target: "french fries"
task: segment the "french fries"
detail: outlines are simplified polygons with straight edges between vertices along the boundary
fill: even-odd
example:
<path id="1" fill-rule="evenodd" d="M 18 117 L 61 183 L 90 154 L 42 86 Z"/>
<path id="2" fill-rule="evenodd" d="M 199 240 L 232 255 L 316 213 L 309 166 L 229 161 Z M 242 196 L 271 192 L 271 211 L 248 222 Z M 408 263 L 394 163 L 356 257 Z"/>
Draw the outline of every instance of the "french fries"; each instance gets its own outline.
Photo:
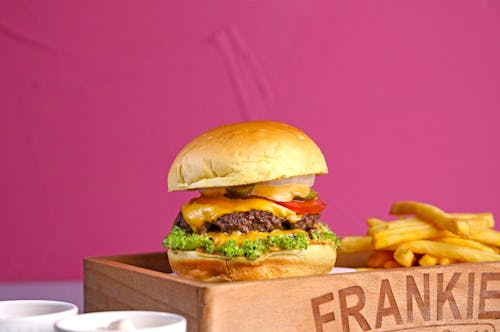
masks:
<path id="1" fill-rule="evenodd" d="M 416 241 L 411 241 L 400 245 L 395 251 L 409 251 L 413 253 L 434 255 L 439 258 L 449 258 L 464 262 L 483 262 L 500 261 L 500 255 L 493 253 L 449 243 L 427 240 L 420 240 Z M 396 261 L 404 266 L 412 266 L 410 265 L 405 265 L 400 262 L 395 255 Z"/>
<path id="2" fill-rule="evenodd" d="M 438 265 L 439 263 L 439 259 L 436 257 L 432 255 L 424 254 L 419 260 L 418 262 L 420 266 L 431 266 Z"/>
<path id="3" fill-rule="evenodd" d="M 493 216 L 491 213 L 451 213 L 450 215 L 455 218 L 462 220 L 468 223 L 471 228 L 476 228 L 482 229 L 494 228 L 495 224 Z"/>
<path id="4" fill-rule="evenodd" d="M 474 232 L 471 235 L 471 239 L 491 245 L 498 247 L 500 247 L 500 232 L 496 231 L 492 229 L 487 229 L 489 230 L 485 230 Z"/>
<path id="5" fill-rule="evenodd" d="M 340 252 L 345 253 L 350 253 L 364 251 L 370 251 L 374 249 L 372 243 L 372 238 L 369 236 L 347 236 L 342 239 L 342 245 L 340 248 Z"/>
<path id="6" fill-rule="evenodd" d="M 413 251 L 407 248 L 400 246 L 394 252 L 393 256 L 396 261 L 402 266 L 407 267 L 414 265 L 417 260 L 415 255 Z"/>
<path id="7" fill-rule="evenodd" d="M 440 209 L 432 205 L 418 202 L 408 201 L 400 202 L 394 203 L 391 208 L 390 213 L 394 215 L 405 215 L 412 214 L 425 221 L 432 223 L 441 228 L 449 230 L 449 231 L 458 235 L 470 235 L 470 227 L 468 223 L 458 218 L 446 213 Z"/>
<path id="8" fill-rule="evenodd" d="M 391 207 L 390 213 L 399 219 L 388 221 L 372 217 L 367 220 L 368 229 L 366 236 L 347 236 L 341 239 L 340 253 L 371 252 L 366 265 L 370 268 L 390 268 L 399 267 L 443 265 L 464 262 L 487 262 L 500 261 L 500 232 L 493 229 L 495 222 L 492 213 L 448 213 L 430 204 L 412 201 L 395 202 Z"/>
<path id="9" fill-rule="evenodd" d="M 430 238 L 437 237 L 443 234 L 440 230 L 433 226 L 424 222 L 423 223 L 399 227 L 386 229 L 373 232 L 372 237 L 373 245 L 375 249 L 388 249 L 400 243 L 410 241 Z"/>
<path id="10" fill-rule="evenodd" d="M 495 247 L 490 246 L 477 241 L 471 240 L 456 237 L 448 238 L 450 237 L 445 237 L 438 240 L 441 242 L 459 245 L 465 247 L 476 249 L 487 252 L 495 253 L 499 253 L 499 249 Z"/>

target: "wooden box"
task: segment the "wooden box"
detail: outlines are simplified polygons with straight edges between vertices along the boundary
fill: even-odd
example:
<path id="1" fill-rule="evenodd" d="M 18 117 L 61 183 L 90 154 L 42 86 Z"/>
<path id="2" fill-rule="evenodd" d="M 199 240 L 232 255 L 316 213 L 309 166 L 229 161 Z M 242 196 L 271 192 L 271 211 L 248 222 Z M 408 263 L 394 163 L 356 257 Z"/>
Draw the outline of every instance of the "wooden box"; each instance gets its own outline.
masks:
<path id="1" fill-rule="evenodd" d="M 187 280 L 171 275 L 165 252 L 147 254 L 86 258 L 84 264 L 85 312 L 131 309 L 155 310 L 179 313 L 188 319 L 188 331 L 422 331 L 488 332 L 500 331 L 500 263 L 456 264 L 446 266 L 402 268 L 386 270 L 371 270 L 329 275 L 261 281 L 212 284 Z M 363 258 L 342 256 L 337 263 L 341 266 L 362 266 Z"/>

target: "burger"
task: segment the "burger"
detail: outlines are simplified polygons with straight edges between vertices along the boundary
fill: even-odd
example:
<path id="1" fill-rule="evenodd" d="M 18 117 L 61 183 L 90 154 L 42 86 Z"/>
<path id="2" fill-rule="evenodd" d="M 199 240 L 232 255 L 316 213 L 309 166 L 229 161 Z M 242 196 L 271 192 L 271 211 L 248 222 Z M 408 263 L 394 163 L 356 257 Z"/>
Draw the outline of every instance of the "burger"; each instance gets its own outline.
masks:
<path id="1" fill-rule="evenodd" d="M 164 247 L 168 248 L 167 254 L 172 271 L 180 276 L 209 282 L 266 279 L 303 276 L 328 273 L 334 267 L 339 240 L 327 225 L 319 220 L 320 214 L 326 206 L 313 188 L 316 175 L 327 174 L 327 166 L 321 150 L 304 132 L 292 126 L 280 122 L 266 121 L 251 121 L 221 126 L 203 133 L 185 146 L 174 160 L 168 175 L 168 191 L 190 190 L 198 192 L 197 196 L 183 205 L 163 243 Z"/>

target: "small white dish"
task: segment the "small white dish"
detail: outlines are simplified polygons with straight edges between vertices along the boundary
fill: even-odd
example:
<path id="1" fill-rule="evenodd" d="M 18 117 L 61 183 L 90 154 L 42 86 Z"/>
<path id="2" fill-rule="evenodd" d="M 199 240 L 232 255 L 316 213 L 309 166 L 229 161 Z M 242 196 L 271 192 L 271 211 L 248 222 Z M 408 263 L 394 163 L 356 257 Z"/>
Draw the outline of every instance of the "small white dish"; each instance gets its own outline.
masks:
<path id="1" fill-rule="evenodd" d="M 9 300 L 7 301 L 0 301 L 0 332 L 53 332 L 55 322 L 62 318 L 75 315 L 77 314 L 78 310 L 77 306 L 70 303 L 57 301 L 37 300 Z"/>
<path id="2" fill-rule="evenodd" d="M 159 332 L 185 332 L 187 324 L 185 318 L 179 315 L 164 312 L 150 311 L 107 311 L 103 312 L 88 313 L 62 319 L 56 323 L 55 330 L 59 332 L 72 332 L 103 331 L 136 331 Z"/>

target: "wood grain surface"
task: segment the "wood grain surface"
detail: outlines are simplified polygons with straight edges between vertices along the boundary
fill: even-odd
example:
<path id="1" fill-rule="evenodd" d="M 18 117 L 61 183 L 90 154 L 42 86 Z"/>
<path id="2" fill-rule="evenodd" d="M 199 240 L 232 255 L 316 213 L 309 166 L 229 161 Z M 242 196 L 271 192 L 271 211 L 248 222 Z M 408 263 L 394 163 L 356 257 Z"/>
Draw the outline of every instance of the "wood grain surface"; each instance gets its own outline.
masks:
<path id="1" fill-rule="evenodd" d="M 444 266 L 403 268 L 380 270 L 365 270 L 349 273 L 260 281 L 223 283 L 214 284 L 188 280 L 171 274 L 165 253 L 86 258 L 84 264 L 85 312 L 131 309 L 167 311 L 183 315 L 188 321 L 188 331 L 424 331 L 469 331 L 488 332 L 500 329 L 500 263 L 455 264 Z M 340 257 L 340 262 L 349 262 L 351 266 L 362 266 L 364 256 Z"/>

